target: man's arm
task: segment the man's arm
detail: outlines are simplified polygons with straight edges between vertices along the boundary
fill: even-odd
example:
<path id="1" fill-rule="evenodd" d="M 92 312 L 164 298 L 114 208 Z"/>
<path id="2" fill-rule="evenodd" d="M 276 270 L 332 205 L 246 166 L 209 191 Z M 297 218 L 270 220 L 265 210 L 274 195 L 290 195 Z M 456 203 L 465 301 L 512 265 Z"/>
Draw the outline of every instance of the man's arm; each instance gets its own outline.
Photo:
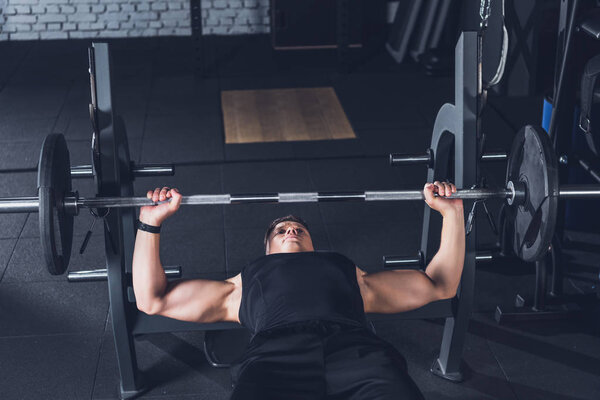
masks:
<path id="1" fill-rule="evenodd" d="M 357 268 L 357 278 L 363 299 L 366 313 L 397 313 L 407 311 L 421 307 L 433 301 L 455 297 L 460 280 L 464 263 L 465 245 L 464 216 L 461 200 L 434 198 L 432 193 L 437 190 L 442 195 L 449 195 L 456 190 L 454 185 L 436 182 L 434 186 L 426 186 L 424 190 L 427 202 L 432 208 L 441 212 L 443 216 L 442 234 L 439 250 L 427 266 L 425 271 L 411 270 L 401 270 L 385 271 L 369 274 Z"/>
<path id="2" fill-rule="evenodd" d="M 241 293 L 241 278 L 239 274 L 234 277 L 224 281 L 196 280 L 179 281 L 168 283 L 160 260 L 159 249 L 160 235 L 138 230 L 136 240 L 133 257 L 133 286 L 138 309 L 148 314 L 164 316 L 185 321 L 200 322 L 232 321 L 239 322 L 238 315 Z M 174 199 L 169 203 L 154 207 L 144 208 L 140 211 L 140 220 L 150 225 L 158 226 L 178 209 L 181 196 L 178 192 L 163 188 L 148 193 L 148 197 L 155 201 L 163 201 L 171 197 Z"/>

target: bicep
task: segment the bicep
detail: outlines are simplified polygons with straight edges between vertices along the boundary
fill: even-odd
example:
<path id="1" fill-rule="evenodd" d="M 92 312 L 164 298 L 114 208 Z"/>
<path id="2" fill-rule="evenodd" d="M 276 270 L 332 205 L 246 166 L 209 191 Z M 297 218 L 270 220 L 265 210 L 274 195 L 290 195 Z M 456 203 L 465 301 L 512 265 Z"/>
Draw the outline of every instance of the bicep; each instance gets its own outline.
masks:
<path id="1" fill-rule="evenodd" d="M 442 297 L 434 283 L 424 272 L 416 270 L 394 270 L 390 271 L 383 271 L 370 274 L 363 273 L 359 280 L 359 284 L 364 303 L 364 308 L 366 313 L 396 313 L 408 311 L 421 307 L 433 301 L 441 299 Z"/>
<path id="2" fill-rule="evenodd" d="M 213 322 L 226 320 L 230 314 L 229 309 L 231 296 L 236 290 L 235 286 L 232 282 L 226 281 L 220 281 L 196 279 L 194 280 L 185 280 L 169 283 L 165 294 L 161 300 L 159 310 L 157 314 L 167 317 L 185 321 L 196 322 Z"/>

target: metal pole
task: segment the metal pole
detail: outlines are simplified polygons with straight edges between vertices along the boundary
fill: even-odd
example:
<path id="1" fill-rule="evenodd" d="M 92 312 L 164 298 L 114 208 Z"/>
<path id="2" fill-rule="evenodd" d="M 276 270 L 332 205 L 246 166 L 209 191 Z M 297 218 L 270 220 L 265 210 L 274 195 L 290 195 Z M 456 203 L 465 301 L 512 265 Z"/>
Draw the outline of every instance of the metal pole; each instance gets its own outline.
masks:
<path id="1" fill-rule="evenodd" d="M 174 166 L 171 164 L 143 164 L 139 165 L 134 165 L 132 168 L 133 175 L 137 177 L 156 176 L 170 176 L 174 175 Z M 71 166 L 71 174 L 72 178 L 89 178 L 93 177 L 92 165 Z"/>
<path id="2" fill-rule="evenodd" d="M 134 165 L 132 169 L 134 176 L 138 177 L 153 176 L 173 176 L 175 171 L 174 164 L 142 164 L 140 165 Z"/>
<path id="3" fill-rule="evenodd" d="M 491 153 L 486 153 L 482 155 L 482 160 L 487 161 L 502 161 L 507 160 L 508 156 L 509 155 L 505 152 L 489 152 Z"/>
<path id="4" fill-rule="evenodd" d="M 423 200 L 424 196 L 422 190 L 405 190 L 402 191 L 331 192 L 266 193 L 260 194 L 212 194 L 183 196 L 181 205 L 222 205 L 248 203 L 298 203 L 340 201 L 400 201 Z M 63 202 L 64 207 L 72 209 L 85 208 L 118 208 L 137 207 L 161 204 L 165 202 L 155 203 L 145 197 L 110 197 L 88 198 L 64 197 Z M 13 198 L 0 198 L 0 213 L 20 213 L 39 212 L 39 199 L 35 197 L 17 197 Z M 511 198 L 514 193 L 509 189 L 483 189 L 465 189 L 459 190 L 448 198 L 470 200 L 495 198 L 504 199 Z M 559 198 L 591 199 L 600 198 L 600 185 L 564 185 L 559 188 Z"/>
<path id="5" fill-rule="evenodd" d="M 384 256 L 383 260 L 384 268 L 394 268 L 398 269 L 409 268 L 414 268 L 416 267 L 421 268 L 425 268 L 425 263 L 421 256 L 417 255 L 418 256 Z M 492 261 L 496 255 L 490 251 L 483 251 L 477 253 L 475 257 L 476 261 Z"/>
<path id="6" fill-rule="evenodd" d="M 38 212 L 39 208 L 39 201 L 38 197 L 16 197 L 14 198 L 10 198 L 0 199 L 0 213 L 21 213 Z"/>
<path id="7" fill-rule="evenodd" d="M 286 193 L 242 194 L 243 195 L 225 194 L 191 195 L 182 197 L 182 205 L 222 205 L 244 203 L 296 203 L 338 201 L 390 201 L 421 200 L 425 199 L 421 190 L 405 191 L 375 191 L 327 193 L 320 192 Z M 83 208 L 105 208 L 138 207 L 158 204 L 145 197 L 104 197 L 102 198 L 81 198 L 76 200 L 77 206 Z M 451 197 L 457 199 L 472 199 L 505 198 L 512 196 L 512 191 L 505 189 L 500 190 L 484 189 L 466 189 L 455 192 Z M 71 202 L 73 199 L 67 198 L 65 202 Z"/>
<path id="8" fill-rule="evenodd" d="M 433 155 L 430 151 L 429 153 L 415 154 L 407 154 L 393 153 L 389 155 L 390 165 L 393 166 L 411 165 L 418 164 L 429 164 L 433 162 Z M 482 159 L 484 161 L 505 161 L 508 157 L 507 153 L 499 151 L 500 152 L 492 152 L 483 154 Z"/>
<path id="9" fill-rule="evenodd" d="M 390 165 L 393 166 L 409 165 L 418 164 L 428 164 L 431 162 L 431 158 L 430 154 L 390 154 Z"/>
<path id="10" fill-rule="evenodd" d="M 600 185 L 562 185 L 559 189 L 559 198 L 564 199 L 569 199 L 573 198 L 580 199 L 595 199 L 600 198 Z"/>
<path id="11" fill-rule="evenodd" d="M 76 271 L 69 272 L 67 278 L 68 282 L 79 282 L 102 281 L 106 281 L 108 277 L 108 273 L 106 268 L 101 269 Z M 175 267 L 164 267 L 164 271 L 167 278 L 180 278 L 182 271 L 180 265 Z"/>

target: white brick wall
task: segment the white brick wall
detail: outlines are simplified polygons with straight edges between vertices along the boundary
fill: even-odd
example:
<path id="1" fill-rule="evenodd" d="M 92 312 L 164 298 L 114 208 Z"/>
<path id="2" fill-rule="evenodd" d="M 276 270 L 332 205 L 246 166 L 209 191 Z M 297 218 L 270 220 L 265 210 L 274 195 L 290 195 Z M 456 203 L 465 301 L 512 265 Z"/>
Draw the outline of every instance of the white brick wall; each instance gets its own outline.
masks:
<path id="1" fill-rule="evenodd" d="M 0 41 L 13 40 L 32 40 L 82 38 L 168 36 L 187 36 L 191 35 L 189 0 L 0 0 Z M 269 0 L 201 0 L 202 6 L 203 33 L 219 35 L 238 34 L 265 33 L 269 32 Z"/>

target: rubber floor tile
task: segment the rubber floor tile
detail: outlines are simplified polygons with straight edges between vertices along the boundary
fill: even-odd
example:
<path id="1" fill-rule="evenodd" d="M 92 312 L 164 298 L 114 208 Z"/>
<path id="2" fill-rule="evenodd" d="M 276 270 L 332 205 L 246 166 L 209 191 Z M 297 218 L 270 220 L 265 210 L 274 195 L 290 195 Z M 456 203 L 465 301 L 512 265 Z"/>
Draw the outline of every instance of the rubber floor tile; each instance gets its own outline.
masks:
<path id="1" fill-rule="evenodd" d="M 378 335 L 392 344 L 397 348 L 407 361 L 409 374 L 423 393 L 426 399 L 488 399 L 517 399 L 490 349 L 485 340 L 469 333 L 466 338 L 461 369 L 465 377 L 465 381 L 461 383 L 455 383 L 440 378 L 432 374 L 429 370 L 438 355 L 443 331 L 443 320 L 398 320 L 390 316 L 389 321 L 379 321 L 374 324 Z"/>
<path id="2" fill-rule="evenodd" d="M 203 332 L 198 332 L 171 334 L 173 333 L 145 335 L 142 339 L 135 340 L 136 351 L 139 368 L 142 374 L 146 390 L 141 398 L 153 398 L 165 396 L 175 398 L 207 398 L 224 399 L 228 397 L 231 389 L 231 379 L 227 369 L 217 369 L 210 366 L 206 360 L 203 349 Z M 113 338 L 110 326 L 103 338 L 98 367 L 94 385 L 93 399 L 118 398 L 119 376 Z"/>
<path id="3" fill-rule="evenodd" d="M 470 330 L 486 337 L 492 351 L 500 364 L 518 399 L 596 399 L 600 389 L 599 373 L 600 345 L 597 339 L 597 333 L 591 332 L 575 321 L 556 321 L 524 324 L 504 327 L 496 326 L 490 315 L 487 319 L 472 321 Z"/>
<path id="4" fill-rule="evenodd" d="M 3 282 L 7 283 L 61 281 L 66 280 L 65 276 L 50 275 L 47 269 L 39 238 L 20 238 L 16 246 L 4 276 Z M 79 249 L 85 237 L 80 235 L 74 237 L 69 267 L 69 271 L 86 270 L 101 268 L 105 268 L 105 264 L 104 239 L 103 235 L 94 234 L 90 239 L 83 255 L 79 255 Z"/>
<path id="5" fill-rule="evenodd" d="M 1 299 L 0 316 L 0 337 L 15 336 L 48 335 L 97 332 L 101 330 L 104 325 L 108 308 L 108 291 L 105 282 L 70 283 L 66 282 L 24 282 L 20 283 L 0 283 L 0 295 Z"/>
<path id="6" fill-rule="evenodd" d="M 0 386 L 2 390 L 2 398 L 7 400 L 38 399 L 54 399 L 77 400 L 91 397 L 101 338 L 100 334 L 69 334 L 70 335 L 35 336 L 4 338 L 0 338 L 0 352 L 3 356 L 3 361 L 0 365 Z"/>

